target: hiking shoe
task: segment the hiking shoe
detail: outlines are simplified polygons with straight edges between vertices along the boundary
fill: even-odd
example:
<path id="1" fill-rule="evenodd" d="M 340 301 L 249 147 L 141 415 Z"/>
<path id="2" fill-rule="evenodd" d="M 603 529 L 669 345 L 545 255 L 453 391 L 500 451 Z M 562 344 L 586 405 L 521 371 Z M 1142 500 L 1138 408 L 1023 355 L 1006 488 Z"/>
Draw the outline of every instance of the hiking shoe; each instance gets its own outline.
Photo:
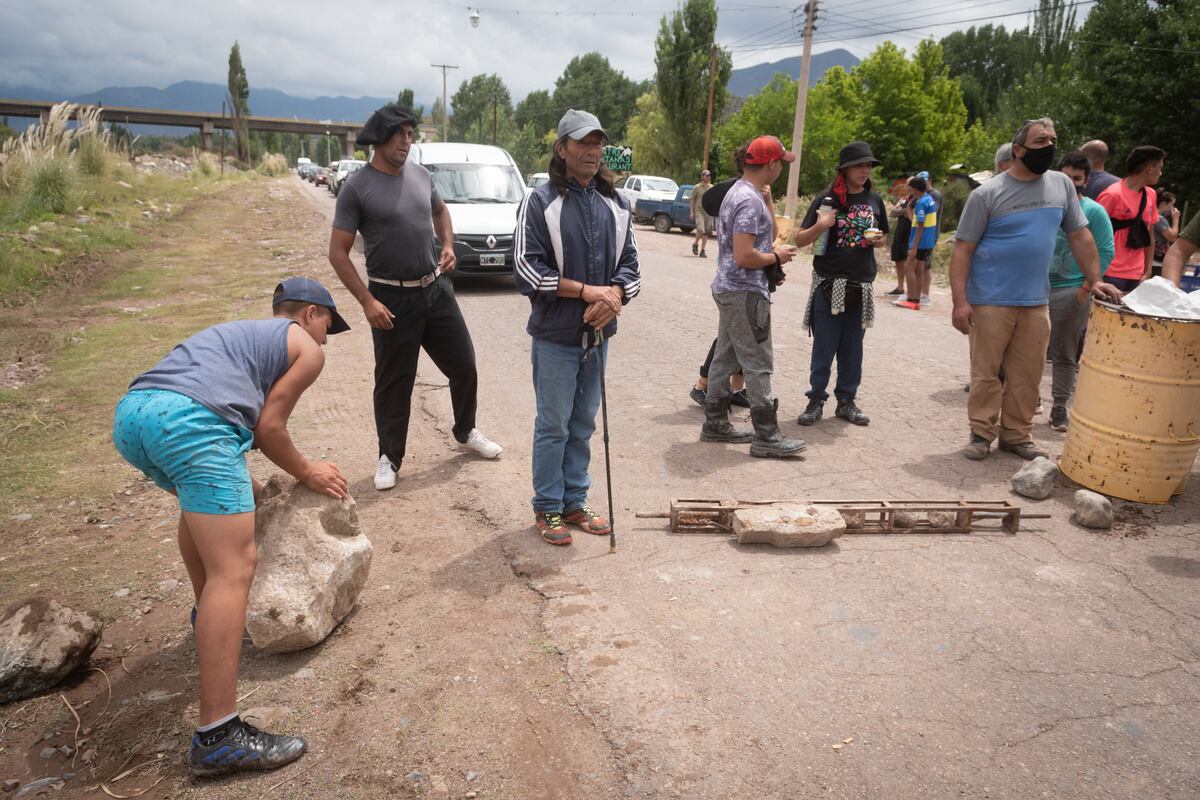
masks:
<path id="1" fill-rule="evenodd" d="M 376 489 L 381 491 L 393 488 L 396 484 L 396 479 L 398 468 L 386 455 L 380 455 L 377 470 L 374 477 L 374 484 Z"/>
<path id="2" fill-rule="evenodd" d="M 272 770 L 286 765 L 300 758 L 306 750 L 306 741 L 299 737 L 269 734 L 239 719 L 235 719 L 222 737 L 207 745 L 203 744 L 199 734 L 193 735 L 188 756 L 188 767 L 191 774 L 198 777 L 214 777 L 246 771 Z"/>
<path id="3" fill-rule="evenodd" d="M 870 421 L 869 417 L 862 412 L 856 405 L 853 400 L 838 401 L 835 412 L 835 416 L 858 426 L 865 426 L 869 425 Z"/>
<path id="4" fill-rule="evenodd" d="M 1049 424 L 1052 430 L 1062 432 L 1067 430 L 1068 426 L 1068 416 L 1065 406 L 1059 405 L 1055 405 L 1051 408 Z"/>
<path id="5" fill-rule="evenodd" d="M 730 398 L 730 402 L 732 406 L 736 406 L 744 408 L 750 408 L 750 401 L 745 389 L 732 391 Z"/>
<path id="6" fill-rule="evenodd" d="M 998 450 L 1004 451 L 1017 455 L 1025 460 L 1032 460 L 1039 457 L 1049 457 L 1047 452 L 1039 447 L 1033 441 L 1014 443 L 1010 443 L 1000 440 L 998 444 Z"/>
<path id="7" fill-rule="evenodd" d="M 535 512 L 535 524 L 543 540 L 552 545 L 570 545 L 572 541 L 571 534 L 565 526 L 562 515 L 556 512 Z"/>
<path id="8" fill-rule="evenodd" d="M 465 442 L 460 443 L 460 448 L 472 451 L 486 459 L 491 459 L 495 458 L 502 452 L 503 448 L 483 435 L 476 429 L 472 429 L 469 434 Z"/>
<path id="9" fill-rule="evenodd" d="M 562 518 L 564 522 L 578 527 L 585 532 L 596 535 L 609 535 L 612 530 L 611 525 L 602 517 L 598 515 L 585 505 L 579 508 L 566 512 Z"/>
<path id="10" fill-rule="evenodd" d="M 963 449 L 962 453 L 964 457 L 970 460 L 982 460 L 988 456 L 990 448 L 990 441 L 972 431 L 968 445 Z"/>
<path id="11" fill-rule="evenodd" d="M 693 254 L 694 255 L 698 255 L 698 245 L 695 241 L 691 245 L 691 250 Z"/>
<path id="12" fill-rule="evenodd" d="M 823 402 L 810 399 L 805 410 L 799 416 L 797 420 L 798 424 L 802 426 L 810 426 L 821 419 L 823 414 Z"/>
<path id="13" fill-rule="evenodd" d="M 897 287 L 883 294 L 886 297 L 893 297 L 897 298 L 906 295 L 906 291 L 903 289 Z"/>
<path id="14" fill-rule="evenodd" d="M 704 406 L 706 398 L 706 390 L 700 388 L 696 386 L 693 386 L 689 395 L 692 400 L 702 407 Z"/>

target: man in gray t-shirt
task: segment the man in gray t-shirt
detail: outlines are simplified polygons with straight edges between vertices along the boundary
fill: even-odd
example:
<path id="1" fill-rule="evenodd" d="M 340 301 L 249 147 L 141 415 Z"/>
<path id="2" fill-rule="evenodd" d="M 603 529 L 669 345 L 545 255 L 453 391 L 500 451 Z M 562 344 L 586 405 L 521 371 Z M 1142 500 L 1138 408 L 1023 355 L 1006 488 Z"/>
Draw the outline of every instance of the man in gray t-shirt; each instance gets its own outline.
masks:
<path id="1" fill-rule="evenodd" d="M 374 112 L 356 140 L 359 145 L 375 147 L 370 163 L 347 179 L 340 192 L 329 247 L 329 260 L 344 285 L 361 305 L 372 330 L 375 358 L 374 413 L 380 451 L 374 481 L 377 490 L 392 489 L 405 452 L 412 392 L 422 348 L 448 380 L 454 415 L 453 436 L 461 446 L 486 458 L 495 458 L 503 449 L 475 429 L 478 381 L 473 344 L 447 274 L 455 268 L 454 237 L 449 209 L 434 187 L 428 170 L 408 158 L 417 121 L 409 109 L 390 104 Z M 369 284 L 363 284 L 349 255 L 357 232 L 363 235 Z M 434 234 L 442 245 L 435 258 Z"/>
<path id="2" fill-rule="evenodd" d="M 750 455 L 758 457 L 798 457 L 807 444 L 800 440 L 784 439 L 777 425 L 777 409 L 771 391 L 773 356 L 770 334 L 769 284 L 764 270 L 777 270 L 793 258 L 794 247 L 772 247 L 774 217 L 762 195 L 781 174 L 783 163 L 796 159 L 776 137 L 762 136 L 752 141 L 746 150 L 744 176 L 731 187 L 721 203 L 718 219 L 718 249 L 717 272 L 711 287 L 719 313 L 718 336 L 710 369 L 705 405 L 705 420 L 700 437 L 703 442 L 750 443 Z M 754 431 L 734 427 L 727 418 L 732 398 L 729 379 L 739 366 L 744 374 Z"/>

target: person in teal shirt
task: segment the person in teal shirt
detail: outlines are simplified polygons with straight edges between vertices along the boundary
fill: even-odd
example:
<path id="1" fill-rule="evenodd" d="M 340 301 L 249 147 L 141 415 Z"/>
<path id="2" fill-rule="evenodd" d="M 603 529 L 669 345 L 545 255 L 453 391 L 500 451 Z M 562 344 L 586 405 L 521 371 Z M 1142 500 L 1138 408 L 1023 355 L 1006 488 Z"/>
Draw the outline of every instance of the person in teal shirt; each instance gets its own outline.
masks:
<path id="1" fill-rule="evenodd" d="M 1083 289 L 1084 276 L 1073 256 L 1064 233 L 1060 229 L 1050 267 L 1050 300 L 1051 334 L 1049 342 L 1049 355 L 1052 362 L 1052 404 L 1049 427 L 1057 431 L 1065 431 L 1068 426 L 1067 404 L 1075 388 L 1078 356 L 1090 302 L 1087 291 Z M 1106 272 L 1115 255 L 1113 229 L 1107 211 L 1098 203 L 1083 194 L 1090 174 L 1090 163 L 1083 153 L 1076 151 L 1064 155 L 1058 169 L 1070 178 L 1075 186 L 1090 231 L 1097 247 L 1102 275 Z"/>

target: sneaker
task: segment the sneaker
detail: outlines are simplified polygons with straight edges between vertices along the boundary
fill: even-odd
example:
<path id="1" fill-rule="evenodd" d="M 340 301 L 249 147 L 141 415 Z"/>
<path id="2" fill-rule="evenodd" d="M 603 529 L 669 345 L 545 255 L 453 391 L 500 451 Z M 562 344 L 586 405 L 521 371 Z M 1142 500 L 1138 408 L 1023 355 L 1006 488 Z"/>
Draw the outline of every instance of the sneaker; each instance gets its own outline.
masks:
<path id="1" fill-rule="evenodd" d="M 1044 405 L 1042 400 L 1039 396 L 1037 406 L 1034 413 L 1036 415 L 1040 415 L 1044 413 Z"/>
<path id="2" fill-rule="evenodd" d="M 742 389 L 731 392 L 731 405 L 746 408 L 750 408 L 750 401 L 746 392 L 745 389 Z"/>
<path id="3" fill-rule="evenodd" d="M 393 488 L 396 484 L 396 479 L 398 468 L 390 460 L 387 455 L 380 455 L 377 470 L 374 477 L 374 484 L 376 489 L 381 491 Z"/>
<path id="4" fill-rule="evenodd" d="M 689 395 L 692 400 L 702 407 L 705 405 L 706 395 L 706 391 L 696 386 L 693 386 Z"/>
<path id="5" fill-rule="evenodd" d="M 814 424 L 822 418 L 823 410 L 823 402 L 818 400 L 810 399 L 804 411 L 798 416 L 797 423 L 802 426 L 810 426 Z"/>
<path id="6" fill-rule="evenodd" d="M 691 245 L 691 250 L 693 254 L 694 255 L 698 255 L 698 245 L 695 241 Z"/>
<path id="7" fill-rule="evenodd" d="M 571 535 L 564 523 L 562 515 L 556 512 L 535 512 L 535 524 L 544 541 L 553 545 L 569 545 L 573 542 Z"/>
<path id="8" fill-rule="evenodd" d="M 901 298 L 892 302 L 893 306 L 914 310 L 920 310 L 920 303 L 909 300 L 906 298 Z"/>
<path id="9" fill-rule="evenodd" d="M 1025 460 L 1032 460 L 1039 457 L 1049 458 L 1048 453 L 1039 447 L 1032 441 L 1016 443 L 1009 443 L 1002 440 L 998 444 L 998 450 L 1004 451 L 1017 455 Z"/>
<path id="10" fill-rule="evenodd" d="M 272 770 L 286 765 L 300 758 L 306 750 L 306 741 L 299 737 L 268 734 L 239 719 L 235 719 L 222 737 L 207 745 L 202 743 L 199 734 L 193 735 L 188 756 L 189 773 L 198 777 L 214 777 L 246 771 Z"/>
<path id="11" fill-rule="evenodd" d="M 926 305 L 930 303 L 930 295 L 926 294 L 922 294 L 920 297 L 920 305 Z"/>
<path id="12" fill-rule="evenodd" d="M 963 449 L 962 453 L 964 457 L 970 460 L 982 460 L 988 456 L 990 448 L 990 443 L 987 439 L 972 432 L 968 445 Z"/>
<path id="13" fill-rule="evenodd" d="M 707 258 L 707 253 L 703 250 L 702 249 L 699 253 L 699 257 L 703 258 Z"/>
<path id="14" fill-rule="evenodd" d="M 482 457 L 488 459 L 496 458 L 503 450 L 501 446 L 490 440 L 478 431 L 478 429 L 472 429 L 470 432 L 466 441 L 460 444 L 461 448 L 473 451 Z"/>
<path id="15" fill-rule="evenodd" d="M 194 632 L 198 613 L 198 607 L 194 604 L 190 613 L 190 624 Z"/>
<path id="16" fill-rule="evenodd" d="M 1068 426 L 1068 417 L 1066 407 L 1061 405 L 1055 405 L 1051 408 L 1049 424 L 1052 430 L 1063 432 L 1067 430 Z"/>
<path id="17" fill-rule="evenodd" d="M 899 288 L 895 288 L 883 294 L 886 297 L 900 297 L 906 295 L 906 290 Z"/>
<path id="18" fill-rule="evenodd" d="M 591 534 L 605 536 L 610 534 L 612 530 L 611 525 L 602 517 L 598 515 L 585 505 L 564 514 L 562 518 L 564 522 L 578 527 L 582 530 Z"/>

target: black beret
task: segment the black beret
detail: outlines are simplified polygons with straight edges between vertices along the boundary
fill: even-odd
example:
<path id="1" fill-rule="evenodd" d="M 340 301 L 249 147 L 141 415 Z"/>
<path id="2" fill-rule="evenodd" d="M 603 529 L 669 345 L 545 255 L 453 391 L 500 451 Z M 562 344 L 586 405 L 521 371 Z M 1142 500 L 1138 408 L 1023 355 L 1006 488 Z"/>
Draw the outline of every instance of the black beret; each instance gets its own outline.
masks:
<path id="1" fill-rule="evenodd" d="M 387 141 L 404 125 L 410 125 L 416 127 L 418 120 L 409 108 L 393 104 L 389 104 L 375 111 L 363 127 L 355 140 L 358 145 L 381 145 Z"/>

